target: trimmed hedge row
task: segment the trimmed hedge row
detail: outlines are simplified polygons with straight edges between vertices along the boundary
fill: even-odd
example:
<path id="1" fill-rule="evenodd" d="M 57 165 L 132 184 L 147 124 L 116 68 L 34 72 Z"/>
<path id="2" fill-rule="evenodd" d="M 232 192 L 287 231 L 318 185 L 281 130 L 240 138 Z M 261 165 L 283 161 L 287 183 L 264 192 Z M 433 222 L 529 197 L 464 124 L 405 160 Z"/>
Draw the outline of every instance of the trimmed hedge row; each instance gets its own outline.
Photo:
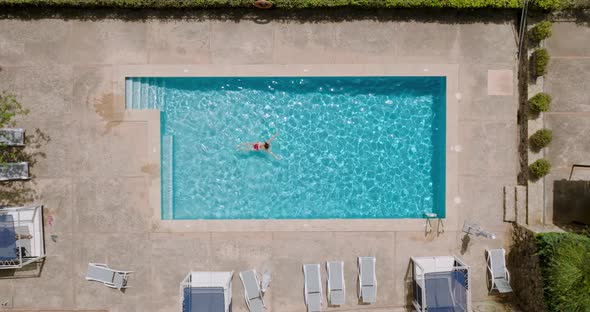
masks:
<path id="1" fill-rule="evenodd" d="M 276 8 L 285 9 L 318 8 L 346 7 L 367 8 L 454 8 L 458 9 L 491 8 L 505 9 L 520 8 L 522 4 L 522 0 L 269 0 Z M 0 0 L 0 5 L 17 6 L 44 6 L 67 7 L 105 7 L 128 8 L 252 8 L 255 0 Z M 545 10 L 552 10 L 562 6 L 562 2 L 583 1 L 588 0 L 534 0 L 531 6 Z"/>
<path id="2" fill-rule="evenodd" d="M 590 236 L 568 233 L 543 233 L 536 236 L 537 247 L 544 287 L 544 300 L 547 305 L 549 311 L 555 312 L 568 311 L 587 311 L 590 306 L 590 267 L 587 260 L 590 259 Z"/>

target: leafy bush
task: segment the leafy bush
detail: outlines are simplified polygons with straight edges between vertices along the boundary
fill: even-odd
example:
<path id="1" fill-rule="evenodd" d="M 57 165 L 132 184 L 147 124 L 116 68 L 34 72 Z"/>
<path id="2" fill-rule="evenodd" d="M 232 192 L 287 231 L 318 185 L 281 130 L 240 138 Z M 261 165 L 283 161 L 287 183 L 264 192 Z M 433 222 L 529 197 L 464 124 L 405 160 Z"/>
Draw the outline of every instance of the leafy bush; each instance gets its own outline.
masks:
<path id="1" fill-rule="evenodd" d="M 547 10 L 555 10 L 560 8 L 564 5 L 562 4 L 563 0 L 535 0 L 532 4 L 532 6 L 540 9 Z"/>
<path id="2" fill-rule="evenodd" d="M 537 77 L 542 76 L 546 74 L 546 69 L 549 62 L 550 58 L 548 51 L 544 48 L 540 48 L 540 49 L 535 50 L 532 55 L 533 62 L 534 68 L 534 72 Z"/>
<path id="3" fill-rule="evenodd" d="M 534 147 L 540 149 L 550 144 L 552 140 L 552 130 L 548 129 L 541 129 L 537 131 L 529 138 L 529 140 L 530 144 Z"/>
<path id="4" fill-rule="evenodd" d="M 549 110 L 550 108 L 551 103 L 552 99 L 550 95 L 546 93 L 542 92 L 538 93 L 531 98 L 528 102 L 530 108 L 535 111 L 540 112 L 545 112 Z"/>
<path id="5" fill-rule="evenodd" d="M 270 0 L 275 8 L 284 9 L 319 8 L 344 7 L 367 8 L 464 8 L 468 9 L 475 8 L 521 8 L 522 0 Z M 23 6 L 89 7 L 145 8 L 252 8 L 255 0 L 159 0 L 45 0 L 0 0 L 0 5 Z M 544 0 L 541 2 L 554 2 L 557 0 Z M 549 5 L 543 3 L 543 7 Z"/>
<path id="6" fill-rule="evenodd" d="M 551 36 L 552 32 L 552 22 L 550 21 L 545 20 L 535 25 L 531 30 L 532 39 L 537 42 L 539 42 Z"/>
<path id="7" fill-rule="evenodd" d="M 550 172 L 551 168 L 551 164 L 545 159 L 538 159 L 530 165 L 529 164 L 529 169 L 534 178 L 540 178 L 546 175 Z"/>
<path id="8" fill-rule="evenodd" d="M 0 128 L 9 126 L 13 126 L 13 117 L 20 114 L 27 114 L 28 110 L 22 107 L 22 105 L 17 101 L 15 96 L 7 93 L 3 91 L 0 95 Z"/>
<path id="9" fill-rule="evenodd" d="M 590 238 L 584 235 L 569 233 L 541 233 L 536 236 L 537 247 L 544 287 L 544 299 L 550 311 L 587 311 L 590 306 L 590 267 L 587 260 L 590 259 Z"/>

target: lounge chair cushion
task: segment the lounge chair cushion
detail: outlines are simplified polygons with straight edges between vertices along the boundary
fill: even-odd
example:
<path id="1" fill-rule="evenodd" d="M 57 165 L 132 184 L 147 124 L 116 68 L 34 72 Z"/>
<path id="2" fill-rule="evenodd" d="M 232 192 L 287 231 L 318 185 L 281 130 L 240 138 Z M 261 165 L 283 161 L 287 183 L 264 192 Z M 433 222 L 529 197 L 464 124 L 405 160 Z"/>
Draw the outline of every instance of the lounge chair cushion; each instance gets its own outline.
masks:
<path id="1" fill-rule="evenodd" d="M 249 302 L 250 312 L 261 312 L 264 310 L 264 306 L 263 302 L 261 298 L 253 298 L 255 299 L 250 299 Z"/>
<path id="2" fill-rule="evenodd" d="M 257 298 L 260 298 L 260 289 L 258 284 L 257 283 L 256 277 L 254 271 L 243 271 L 245 272 L 241 272 L 242 280 L 249 300 Z"/>
<path id="3" fill-rule="evenodd" d="M 329 264 L 330 280 L 330 286 L 331 290 L 342 290 L 344 287 L 342 277 L 343 276 L 342 267 L 340 262 L 330 262 Z"/>
<path id="4" fill-rule="evenodd" d="M 308 312 L 318 312 L 322 311 L 321 308 L 321 297 L 320 293 L 309 293 L 308 295 L 308 299 L 307 303 L 308 307 Z"/>
<path id="5" fill-rule="evenodd" d="M 504 277 L 506 268 L 505 267 L 505 263 L 504 254 L 501 249 L 495 249 L 497 250 L 492 250 L 490 251 L 491 255 L 492 269 L 492 273 L 494 277 Z"/>
<path id="6" fill-rule="evenodd" d="M 363 286 L 372 286 L 375 284 L 374 279 L 374 262 L 368 258 L 361 260 L 361 278 L 362 278 L 361 282 Z"/>
<path id="7" fill-rule="evenodd" d="M 345 292 L 342 290 L 331 290 L 330 295 L 330 304 L 335 305 L 343 305 L 345 302 Z"/>
<path id="8" fill-rule="evenodd" d="M 115 272 L 107 268 L 95 266 L 93 265 L 88 265 L 87 277 L 92 279 L 95 280 L 103 282 L 112 283 L 115 277 Z"/>
<path id="9" fill-rule="evenodd" d="M 113 283 L 115 287 L 120 288 L 124 287 L 126 282 L 124 278 L 124 274 L 120 273 L 115 273 L 113 279 Z"/>
<path id="10" fill-rule="evenodd" d="M 504 278 L 497 278 L 493 281 L 497 288 L 500 293 L 505 293 L 512 292 L 512 289 L 508 281 Z"/>
<path id="11" fill-rule="evenodd" d="M 376 290 L 374 286 L 362 286 L 361 290 L 361 294 L 362 300 L 364 303 L 372 303 L 376 302 Z"/>
<path id="12" fill-rule="evenodd" d="M 321 291 L 321 284 L 320 277 L 319 266 L 315 265 L 308 265 L 306 266 L 307 274 L 306 278 L 307 288 L 307 292 L 310 293 L 318 293 L 318 295 Z"/>

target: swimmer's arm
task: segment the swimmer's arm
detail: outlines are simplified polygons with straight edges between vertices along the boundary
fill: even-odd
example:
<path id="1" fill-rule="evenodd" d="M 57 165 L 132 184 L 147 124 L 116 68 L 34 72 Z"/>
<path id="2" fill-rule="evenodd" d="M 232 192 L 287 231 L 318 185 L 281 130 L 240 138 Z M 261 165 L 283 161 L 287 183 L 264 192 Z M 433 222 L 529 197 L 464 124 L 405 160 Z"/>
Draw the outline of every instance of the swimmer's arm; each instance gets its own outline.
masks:
<path id="1" fill-rule="evenodd" d="M 275 154 L 270 150 L 267 150 L 268 153 L 272 155 L 275 159 L 280 160 L 281 160 L 281 157 L 280 157 Z"/>
<path id="2" fill-rule="evenodd" d="M 270 139 L 266 141 L 266 142 L 270 144 L 279 134 L 278 130 Z"/>

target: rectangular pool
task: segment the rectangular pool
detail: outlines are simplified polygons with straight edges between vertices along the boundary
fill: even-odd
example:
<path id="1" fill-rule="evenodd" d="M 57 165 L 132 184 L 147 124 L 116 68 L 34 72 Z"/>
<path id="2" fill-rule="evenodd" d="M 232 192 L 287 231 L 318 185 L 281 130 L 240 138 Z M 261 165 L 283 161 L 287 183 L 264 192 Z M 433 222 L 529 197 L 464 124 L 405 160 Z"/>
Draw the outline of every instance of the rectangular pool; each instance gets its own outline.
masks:
<path id="1" fill-rule="evenodd" d="M 432 212 L 445 217 L 445 165 L 446 77 L 253 77 L 158 78 L 133 77 L 126 80 L 126 109 L 161 109 L 161 141 L 162 219 L 237 219 L 422 218 L 425 213 Z M 241 151 L 236 147 L 243 142 L 264 142 L 276 133 L 277 137 L 271 144 L 271 149 L 281 160 L 263 151 Z"/>

